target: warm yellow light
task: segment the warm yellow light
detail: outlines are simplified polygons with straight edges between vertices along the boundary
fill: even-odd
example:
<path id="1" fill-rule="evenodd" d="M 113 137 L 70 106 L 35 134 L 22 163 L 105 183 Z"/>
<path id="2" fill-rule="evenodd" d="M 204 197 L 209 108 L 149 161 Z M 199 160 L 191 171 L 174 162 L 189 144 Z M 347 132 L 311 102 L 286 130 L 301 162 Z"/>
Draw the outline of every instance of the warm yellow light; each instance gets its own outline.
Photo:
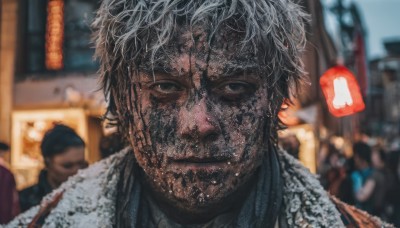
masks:
<path id="1" fill-rule="evenodd" d="M 46 48 L 46 55 L 45 60 L 46 68 L 50 70 L 59 70 L 63 68 L 63 51 L 64 29 L 64 0 L 49 0 L 47 8 L 47 13 L 46 38 L 45 46 Z"/>

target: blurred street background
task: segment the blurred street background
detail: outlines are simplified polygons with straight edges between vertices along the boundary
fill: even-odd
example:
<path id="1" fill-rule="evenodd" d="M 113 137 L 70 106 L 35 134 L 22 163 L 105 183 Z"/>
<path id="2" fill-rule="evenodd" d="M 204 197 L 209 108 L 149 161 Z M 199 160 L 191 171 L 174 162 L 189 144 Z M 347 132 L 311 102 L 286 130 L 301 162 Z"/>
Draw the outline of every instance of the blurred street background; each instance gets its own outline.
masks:
<path id="1" fill-rule="evenodd" d="M 300 95 L 292 98 L 292 103 L 283 104 L 279 117 L 288 127 L 280 132 L 280 145 L 299 160 L 320 178 L 322 184 L 329 192 L 343 200 L 400 226 L 400 24 L 400 0 L 301 0 L 301 4 L 311 16 L 311 22 L 307 27 L 308 44 L 303 58 L 309 81 L 303 85 Z M 15 177 L 17 189 L 19 190 L 37 183 L 39 174 L 44 166 L 40 145 L 45 132 L 56 123 L 62 123 L 74 129 L 86 143 L 85 158 L 91 164 L 108 155 L 112 149 L 121 145 L 121 141 L 115 140 L 115 130 L 102 120 L 106 105 L 106 100 L 97 81 L 98 62 L 93 59 L 94 45 L 91 40 L 91 25 L 100 1 L 88 0 L 0 0 L 0 141 L 10 146 L 9 153 L 5 153 L 0 164 L 11 170 Z M 324 73 L 329 69 L 336 69 L 344 65 L 353 75 L 343 79 L 343 73 Z M 333 93 L 338 100 L 329 100 L 325 93 Z M 324 74 L 328 83 L 323 86 L 319 81 Z M 357 104 L 353 91 L 360 95 L 361 103 Z M 369 180 L 374 180 L 374 186 L 367 184 Z"/>

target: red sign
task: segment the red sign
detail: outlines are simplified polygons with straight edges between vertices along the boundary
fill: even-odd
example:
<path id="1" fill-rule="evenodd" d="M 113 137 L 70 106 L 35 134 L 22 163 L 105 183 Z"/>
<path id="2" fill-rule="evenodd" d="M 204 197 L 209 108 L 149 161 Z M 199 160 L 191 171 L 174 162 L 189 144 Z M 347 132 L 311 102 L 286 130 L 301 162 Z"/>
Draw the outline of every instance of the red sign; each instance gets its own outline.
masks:
<path id="1" fill-rule="evenodd" d="M 63 68 L 63 52 L 64 30 L 64 0 L 48 0 L 47 13 L 48 11 L 47 18 L 46 32 L 45 51 L 46 49 L 45 58 L 45 65 L 48 70 L 59 70 Z"/>
<path id="2" fill-rule="evenodd" d="M 359 86 L 355 77 L 346 67 L 342 66 L 336 66 L 329 69 L 324 73 L 320 79 L 320 84 L 328 106 L 328 108 L 331 114 L 337 117 L 340 117 L 353 114 L 360 111 L 364 110 L 365 106 L 360 90 Z"/>

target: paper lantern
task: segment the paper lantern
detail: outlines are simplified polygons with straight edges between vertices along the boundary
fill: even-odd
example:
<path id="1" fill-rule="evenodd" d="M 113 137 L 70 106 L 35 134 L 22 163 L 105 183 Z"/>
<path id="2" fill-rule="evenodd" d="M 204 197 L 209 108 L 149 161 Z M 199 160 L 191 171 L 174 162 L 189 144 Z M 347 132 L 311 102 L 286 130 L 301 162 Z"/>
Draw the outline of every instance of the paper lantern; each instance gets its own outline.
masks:
<path id="1" fill-rule="evenodd" d="M 320 79 L 320 84 L 328 106 L 329 112 L 336 117 L 340 117 L 353 114 L 362 111 L 365 107 L 358 83 L 354 76 L 346 67 L 342 66 L 336 66 L 329 69 L 324 73 Z"/>

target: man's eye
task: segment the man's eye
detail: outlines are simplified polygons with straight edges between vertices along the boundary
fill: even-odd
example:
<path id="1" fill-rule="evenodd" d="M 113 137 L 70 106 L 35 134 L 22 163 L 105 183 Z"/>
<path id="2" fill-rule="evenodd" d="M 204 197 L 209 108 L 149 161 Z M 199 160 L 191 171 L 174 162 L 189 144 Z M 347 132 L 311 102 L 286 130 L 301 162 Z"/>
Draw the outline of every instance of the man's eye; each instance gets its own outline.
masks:
<path id="1" fill-rule="evenodd" d="M 224 92 L 231 93 L 241 93 L 246 92 L 247 87 L 248 86 L 242 83 L 230 83 L 226 85 L 223 88 Z"/>
<path id="2" fill-rule="evenodd" d="M 182 96 L 185 89 L 185 87 L 177 82 L 173 81 L 160 81 L 153 83 L 149 88 L 153 96 L 160 101 L 168 101 L 175 100 Z"/>
<path id="3" fill-rule="evenodd" d="M 179 92 L 183 90 L 183 88 L 179 85 L 177 83 L 171 82 L 160 82 L 151 86 L 151 89 L 158 93 L 165 94 L 169 94 Z"/>
<path id="4" fill-rule="evenodd" d="M 254 93 L 255 89 L 255 86 L 246 82 L 232 82 L 228 83 L 225 83 L 221 85 L 217 88 L 217 93 L 219 93 L 222 97 L 227 99 L 230 100 L 235 100 L 240 99 L 243 95 L 243 97 L 252 93 Z"/>

